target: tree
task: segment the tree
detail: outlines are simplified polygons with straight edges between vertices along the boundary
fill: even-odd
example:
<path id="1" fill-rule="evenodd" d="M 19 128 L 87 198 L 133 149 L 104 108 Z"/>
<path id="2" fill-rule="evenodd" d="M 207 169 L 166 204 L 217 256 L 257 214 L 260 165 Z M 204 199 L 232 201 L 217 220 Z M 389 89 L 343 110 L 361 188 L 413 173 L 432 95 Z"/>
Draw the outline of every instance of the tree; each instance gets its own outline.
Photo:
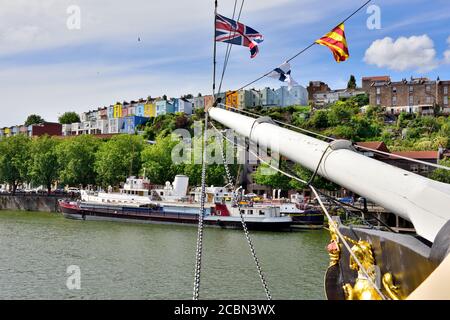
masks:
<path id="1" fill-rule="evenodd" d="M 356 80 L 354 75 L 351 75 L 349 80 L 348 82 L 347 89 L 356 89 L 357 85 L 356 84 Z"/>
<path id="2" fill-rule="evenodd" d="M 339 188 L 336 184 L 318 175 L 317 174 L 312 182 L 312 185 L 319 189 L 323 189 L 331 191 L 335 191 Z M 306 181 L 310 180 L 313 174 L 313 172 L 298 164 L 295 164 L 292 169 L 296 174 L 296 176 Z M 303 183 L 302 185 L 298 180 L 291 180 L 291 187 L 294 189 L 301 189 L 305 187 Z"/>
<path id="3" fill-rule="evenodd" d="M 278 189 L 287 190 L 291 189 L 290 182 L 291 184 L 291 178 L 290 178 L 275 170 L 265 164 L 261 164 L 257 169 L 256 173 L 253 173 L 253 177 L 256 183 L 263 185 L 270 186 L 271 188 Z"/>
<path id="4" fill-rule="evenodd" d="M 329 124 L 333 126 L 340 125 L 346 122 L 349 122 L 351 118 L 359 112 L 359 107 L 354 102 L 350 101 L 337 101 L 330 107 L 330 111 L 328 113 L 328 120 Z"/>
<path id="5" fill-rule="evenodd" d="M 54 138 L 47 136 L 42 136 L 32 141 L 31 144 L 30 171 L 31 181 L 36 185 L 42 185 L 46 187 L 49 195 L 50 193 L 52 184 L 59 179 L 59 170 L 58 157 L 56 149 L 59 141 Z"/>
<path id="6" fill-rule="evenodd" d="M 26 121 L 25 122 L 25 126 L 29 126 L 35 124 L 40 124 L 45 122 L 45 121 L 41 116 L 34 114 L 28 116 Z"/>
<path id="7" fill-rule="evenodd" d="M 359 94 L 355 96 L 349 99 L 357 103 L 359 107 L 361 107 L 365 106 L 369 104 L 369 98 L 368 94 Z"/>
<path id="8" fill-rule="evenodd" d="M 309 124 L 313 127 L 317 129 L 323 129 L 328 127 L 329 126 L 328 117 L 328 112 L 324 110 L 317 110 L 313 115 L 309 121 Z"/>
<path id="9" fill-rule="evenodd" d="M 11 136 L 0 141 L 0 181 L 7 183 L 13 188 L 12 193 L 15 195 L 18 185 L 27 181 L 29 177 L 30 147 L 30 139 L 24 135 Z"/>
<path id="10" fill-rule="evenodd" d="M 59 117 L 59 123 L 62 124 L 67 124 L 78 123 L 80 122 L 80 118 L 78 114 L 74 112 L 65 112 L 64 114 Z"/>
<path id="11" fill-rule="evenodd" d="M 102 144 L 96 154 L 95 171 L 97 174 L 97 181 L 104 187 L 110 186 L 115 186 L 124 181 L 129 176 L 138 175 L 141 168 L 141 153 L 144 148 L 144 142 L 142 137 L 134 135 L 120 135 L 114 137 L 110 140 Z"/>
<path id="12" fill-rule="evenodd" d="M 430 178 L 437 181 L 445 183 L 450 184 L 450 172 L 449 170 L 441 169 L 436 169 L 431 173 Z M 439 164 L 445 166 L 450 167 L 450 159 L 444 159 L 446 160 L 441 160 Z"/>
<path id="13" fill-rule="evenodd" d="M 57 147 L 58 162 L 60 169 L 60 180 L 63 184 L 70 185 L 80 185 L 84 187 L 90 184 L 95 184 L 96 180 L 95 170 L 94 172 L 95 156 L 101 142 L 95 137 L 88 135 L 82 135 L 71 139 L 67 139 L 61 142 Z"/>

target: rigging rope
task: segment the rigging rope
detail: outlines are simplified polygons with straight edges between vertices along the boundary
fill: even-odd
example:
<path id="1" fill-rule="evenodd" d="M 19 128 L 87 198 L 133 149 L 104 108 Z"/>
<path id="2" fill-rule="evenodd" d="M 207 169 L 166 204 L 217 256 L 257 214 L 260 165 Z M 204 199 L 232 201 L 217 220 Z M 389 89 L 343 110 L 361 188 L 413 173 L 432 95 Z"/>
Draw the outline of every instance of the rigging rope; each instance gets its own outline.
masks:
<path id="1" fill-rule="evenodd" d="M 339 230 L 337 225 L 334 221 L 326 208 L 323 203 L 317 191 L 313 185 L 308 185 L 315 195 L 321 207 L 328 219 L 330 224 L 333 225 L 337 235 L 344 245 L 357 264 L 364 275 L 383 300 L 387 300 L 385 296 L 378 287 L 373 281 L 369 274 L 369 273 L 361 263 L 356 255 L 352 251 L 350 246 L 345 238 Z M 286 176 L 305 184 L 308 184 L 308 182 L 296 176 L 290 174 L 272 165 L 250 150 L 248 151 L 263 163 L 267 165 L 276 171 Z M 211 126 L 217 131 L 222 134 L 223 137 L 234 145 L 236 146 L 236 142 L 232 141 L 225 136 L 211 123 Z"/>
<path id="2" fill-rule="evenodd" d="M 273 69 L 252 81 L 246 84 L 233 92 L 236 92 L 245 88 L 257 82 L 270 74 L 273 70 Z M 286 62 L 289 62 L 296 58 L 303 53 L 308 50 L 316 44 L 317 43 L 313 42 L 303 49 L 298 52 L 294 55 L 286 60 Z M 344 23 L 352 17 L 362 9 L 369 3 L 372 1 L 370 0 L 366 2 L 356 10 L 353 12 L 348 16 L 341 22 L 337 25 Z"/>

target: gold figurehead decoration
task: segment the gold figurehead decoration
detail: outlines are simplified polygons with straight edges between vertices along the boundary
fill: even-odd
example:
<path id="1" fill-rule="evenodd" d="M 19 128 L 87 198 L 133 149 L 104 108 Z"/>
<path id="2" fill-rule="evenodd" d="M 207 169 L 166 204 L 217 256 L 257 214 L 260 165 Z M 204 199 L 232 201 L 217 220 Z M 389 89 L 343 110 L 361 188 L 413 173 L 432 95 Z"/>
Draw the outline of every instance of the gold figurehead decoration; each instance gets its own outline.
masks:
<path id="1" fill-rule="evenodd" d="M 363 272 L 354 258 L 352 254 L 350 257 L 350 268 L 358 272 L 358 276 L 353 287 L 349 284 L 345 284 L 343 287 L 344 293 L 346 300 L 381 300 L 382 298 L 372 284 L 377 282 L 376 281 L 375 260 L 373 255 L 371 243 L 363 240 L 355 241 L 347 237 L 345 237 L 347 241 L 351 242 L 353 246 L 351 250 L 366 272 L 367 275 Z M 367 277 L 368 276 L 370 277 L 370 282 Z"/>
<path id="2" fill-rule="evenodd" d="M 363 240 L 355 241 L 347 237 L 345 237 L 347 241 L 351 242 L 353 244 L 352 251 L 366 272 L 365 274 L 359 266 L 352 254 L 350 257 L 350 268 L 358 272 L 358 276 L 353 287 L 349 284 L 345 284 L 343 287 L 344 293 L 346 300 L 381 300 L 382 298 L 378 292 L 373 286 L 376 282 L 376 267 L 371 244 L 368 242 Z M 391 273 L 387 273 L 383 275 L 382 280 L 383 287 L 386 292 L 388 297 L 393 300 L 399 300 L 399 287 L 394 284 L 394 280 Z"/>

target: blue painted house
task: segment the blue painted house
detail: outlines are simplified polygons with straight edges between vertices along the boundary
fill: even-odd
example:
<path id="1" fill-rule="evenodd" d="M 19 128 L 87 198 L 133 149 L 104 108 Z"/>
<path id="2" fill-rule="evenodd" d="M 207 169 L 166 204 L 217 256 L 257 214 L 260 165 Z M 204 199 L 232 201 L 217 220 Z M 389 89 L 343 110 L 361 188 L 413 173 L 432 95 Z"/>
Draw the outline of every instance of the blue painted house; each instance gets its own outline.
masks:
<path id="1" fill-rule="evenodd" d="M 144 103 L 138 103 L 136 106 L 135 111 L 135 115 L 138 117 L 144 117 L 145 115 L 145 110 Z"/>
<path id="2" fill-rule="evenodd" d="M 108 119 L 110 119 L 114 118 L 114 106 L 112 105 L 108 107 L 107 113 Z"/>
<path id="3" fill-rule="evenodd" d="M 120 132 L 123 133 L 130 134 L 134 134 L 136 131 L 138 126 L 144 124 L 150 119 L 146 117 L 132 116 L 128 116 L 130 117 L 125 117 L 120 129 Z"/>
<path id="4" fill-rule="evenodd" d="M 169 102 L 165 100 L 159 100 L 161 101 L 157 101 L 155 105 L 156 105 L 156 116 L 163 115 L 169 113 L 174 113 L 174 105 Z"/>

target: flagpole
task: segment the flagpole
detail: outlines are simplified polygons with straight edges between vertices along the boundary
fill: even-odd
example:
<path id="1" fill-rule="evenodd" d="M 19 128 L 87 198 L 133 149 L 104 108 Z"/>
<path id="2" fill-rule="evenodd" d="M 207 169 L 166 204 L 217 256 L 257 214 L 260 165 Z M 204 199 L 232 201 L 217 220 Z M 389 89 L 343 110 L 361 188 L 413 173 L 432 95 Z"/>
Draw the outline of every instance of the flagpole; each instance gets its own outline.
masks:
<path id="1" fill-rule="evenodd" d="M 217 13 L 218 1 L 216 0 L 214 0 L 215 9 L 214 10 L 214 29 L 213 40 L 213 85 L 212 89 L 213 94 L 213 98 L 215 101 L 215 96 L 216 78 L 216 66 L 217 62 L 216 55 L 217 50 L 216 35 L 216 19 Z"/>

